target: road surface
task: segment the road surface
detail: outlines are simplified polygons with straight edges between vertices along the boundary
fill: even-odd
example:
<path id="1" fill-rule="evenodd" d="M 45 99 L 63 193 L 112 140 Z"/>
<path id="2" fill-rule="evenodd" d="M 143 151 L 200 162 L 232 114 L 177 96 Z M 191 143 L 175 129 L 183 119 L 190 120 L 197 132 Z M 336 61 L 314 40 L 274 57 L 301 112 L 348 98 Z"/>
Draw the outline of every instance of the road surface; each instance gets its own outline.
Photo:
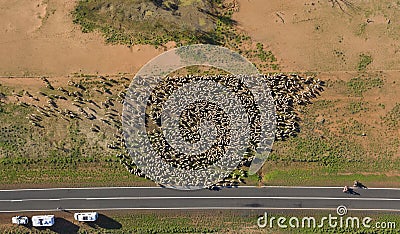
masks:
<path id="1" fill-rule="evenodd" d="M 354 189 L 360 195 L 352 195 L 343 193 L 342 188 L 336 187 L 242 187 L 235 188 L 223 188 L 218 191 L 205 190 L 189 191 L 182 191 L 156 187 L 117 187 L 95 188 L 66 188 L 32 189 L 0 190 L 0 212 L 47 211 L 53 211 L 59 208 L 73 211 L 82 210 L 113 210 L 136 209 L 218 209 L 261 209 L 265 210 L 272 209 L 335 209 L 340 205 L 344 205 L 350 210 L 364 210 L 391 211 L 400 212 L 400 189 L 380 188 Z"/>

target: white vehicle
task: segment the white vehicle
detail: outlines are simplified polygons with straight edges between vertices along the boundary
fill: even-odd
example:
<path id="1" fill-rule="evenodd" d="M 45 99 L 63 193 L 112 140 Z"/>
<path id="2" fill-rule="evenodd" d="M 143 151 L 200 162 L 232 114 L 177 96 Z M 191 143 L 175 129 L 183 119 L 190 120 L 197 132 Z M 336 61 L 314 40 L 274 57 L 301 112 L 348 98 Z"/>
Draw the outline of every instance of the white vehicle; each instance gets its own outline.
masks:
<path id="1" fill-rule="evenodd" d="M 74 219 L 81 222 L 91 222 L 96 221 L 98 217 L 98 213 L 96 212 L 90 212 L 86 213 L 75 213 L 74 215 Z"/>
<path id="2" fill-rule="evenodd" d="M 12 218 L 12 222 L 13 224 L 24 225 L 28 224 L 29 220 L 28 217 L 24 216 L 15 216 L 13 217 Z"/>
<path id="3" fill-rule="evenodd" d="M 38 216 L 32 216 L 32 225 L 35 227 L 49 227 L 54 225 L 55 221 L 54 215 L 42 215 Z"/>

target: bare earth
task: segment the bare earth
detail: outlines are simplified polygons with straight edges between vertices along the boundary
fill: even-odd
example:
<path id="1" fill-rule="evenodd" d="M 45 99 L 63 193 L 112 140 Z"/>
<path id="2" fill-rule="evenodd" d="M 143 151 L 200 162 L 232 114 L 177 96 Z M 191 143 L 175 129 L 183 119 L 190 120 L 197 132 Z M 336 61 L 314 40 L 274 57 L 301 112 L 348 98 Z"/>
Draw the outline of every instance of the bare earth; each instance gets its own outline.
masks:
<path id="1" fill-rule="evenodd" d="M 374 61 L 369 68 L 375 70 L 400 70 L 400 43 L 399 39 L 400 17 L 399 4 L 394 1 L 380 0 L 363 1 L 359 0 L 352 1 L 356 9 L 346 9 L 345 14 L 338 7 L 334 7 L 326 0 L 298 0 L 286 1 L 272 0 L 268 1 L 262 0 L 238 0 L 240 10 L 232 17 L 239 22 L 239 27 L 246 32 L 256 41 L 262 42 L 269 46 L 280 62 L 284 71 L 344 71 L 355 70 L 361 53 L 370 54 Z M 335 54 L 335 51 L 343 52 L 343 56 Z M 364 31 L 362 28 L 362 24 L 366 24 Z"/>
<path id="2" fill-rule="evenodd" d="M 371 55 L 373 62 L 368 68 L 374 70 L 400 70 L 400 36 L 397 32 L 400 28 L 400 5 L 394 1 L 384 1 L 374 0 L 366 2 L 359 0 L 354 1 L 354 9 L 344 7 L 346 12 L 342 12 L 338 7 L 334 7 L 326 0 L 304 0 L 284 1 L 272 0 L 267 3 L 262 0 L 238 0 L 240 10 L 232 16 L 238 23 L 240 28 L 250 35 L 254 40 L 262 42 L 269 46 L 279 60 L 283 71 L 355 71 L 361 53 Z M 151 46 L 135 46 L 131 49 L 121 45 L 106 45 L 100 34 L 83 34 L 78 26 L 73 24 L 71 13 L 76 1 L 44 0 L 0 0 L 0 54 L 5 55 L 0 57 L 0 76 L 29 76 L 36 75 L 65 76 L 72 73 L 101 74 L 134 73 L 144 64 L 162 51 Z"/>
<path id="3" fill-rule="evenodd" d="M 73 9 L 75 1 L 47 0 L 0 0 L 0 55 L 0 76 L 23 76 L 46 75 L 52 76 L 61 75 L 65 76 L 75 72 L 89 74 L 116 74 L 120 72 L 129 73 L 134 73 L 149 60 L 161 52 L 150 46 L 135 46 L 131 48 L 120 45 L 106 45 L 101 35 L 93 34 L 85 34 L 81 32 L 79 26 L 72 24 L 72 17 L 70 13 Z"/>

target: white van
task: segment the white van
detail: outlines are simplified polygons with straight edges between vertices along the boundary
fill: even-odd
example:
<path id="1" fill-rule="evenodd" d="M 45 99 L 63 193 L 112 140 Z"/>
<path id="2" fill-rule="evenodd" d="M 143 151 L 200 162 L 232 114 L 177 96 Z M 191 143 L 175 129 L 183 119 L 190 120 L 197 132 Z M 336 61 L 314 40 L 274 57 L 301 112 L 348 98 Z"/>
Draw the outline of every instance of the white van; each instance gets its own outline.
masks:
<path id="1" fill-rule="evenodd" d="M 96 212 L 90 212 L 86 213 L 75 213 L 74 215 L 74 219 L 81 222 L 91 222 L 96 221 L 98 217 L 98 213 Z"/>
<path id="2" fill-rule="evenodd" d="M 24 225 L 28 224 L 29 220 L 28 217 L 24 216 L 16 216 L 12 217 L 12 223 L 15 224 L 20 225 Z"/>
<path id="3" fill-rule="evenodd" d="M 54 215 L 42 215 L 38 216 L 32 216 L 32 225 L 35 227 L 49 227 L 54 225 L 55 221 Z"/>

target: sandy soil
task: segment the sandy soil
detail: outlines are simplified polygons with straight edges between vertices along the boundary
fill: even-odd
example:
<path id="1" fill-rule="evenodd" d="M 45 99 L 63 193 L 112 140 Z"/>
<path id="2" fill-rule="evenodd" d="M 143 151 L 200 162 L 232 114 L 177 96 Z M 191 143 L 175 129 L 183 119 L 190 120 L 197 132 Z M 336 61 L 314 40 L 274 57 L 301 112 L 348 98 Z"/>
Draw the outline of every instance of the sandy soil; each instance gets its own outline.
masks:
<path id="1" fill-rule="evenodd" d="M 240 11 L 232 16 L 239 22 L 239 27 L 250 35 L 254 40 L 262 42 L 269 46 L 280 61 L 284 71 L 332 71 L 355 70 L 361 53 L 370 54 L 374 61 L 368 68 L 375 70 L 400 70 L 400 58 L 399 53 L 400 45 L 398 32 L 400 25 L 398 20 L 400 15 L 400 5 L 392 1 L 380 1 L 374 0 L 366 2 L 359 0 L 352 1 L 357 8 L 353 10 L 345 8 L 346 14 L 337 7 L 333 8 L 327 0 L 298 0 L 288 1 L 272 0 L 268 1 L 260 0 L 238 0 Z M 343 55 L 335 54 L 335 51 L 343 52 Z"/>
<path id="2" fill-rule="evenodd" d="M 290 1 L 238 0 L 240 10 L 233 16 L 238 22 L 240 28 L 246 32 L 256 41 L 262 42 L 270 48 L 279 60 L 284 71 L 347 71 L 355 70 L 361 53 L 370 54 L 374 60 L 368 69 L 379 70 L 400 70 L 400 37 L 397 33 L 400 29 L 400 5 L 392 0 L 374 0 L 368 1 L 354 0 L 356 9 L 346 9 L 346 14 L 337 7 L 333 7 L 327 0 L 296 0 Z M 101 74 L 134 73 L 144 64 L 162 51 L 150 46 L 135 46 L 131 49 L 121 45 L 106 45 L 101 35 L 95 33 L 83 34 L 78 26 L 73 24 L 71 13 L 77 0 L 62 1 L 58 0 L 0 0 L 0 54 L 5 55 L 0 57 L 0 76 L 32 76 L 39 75 L 64 76 L 72 73 Z"/>
<path id="3" fill-rule="evenodd" d="M 68 75 L 75 72 L 89 74 L 116 74 L 120 72 L 132 73 L 136 71 L 150 59 L 162 52 L 151 46 L 137 46 L 130 48 L 119 45 L 106 45 L 100 34 L 85 34 L 81 32 L 79 26 L 73 24 L 71 15 L 75 2 L 74 0 L 63 1 L 59 0 L 0 0 L 0 55 L 0 75 L 4 76 L 48 75 L 52 76 L 61 75 Z"/>

